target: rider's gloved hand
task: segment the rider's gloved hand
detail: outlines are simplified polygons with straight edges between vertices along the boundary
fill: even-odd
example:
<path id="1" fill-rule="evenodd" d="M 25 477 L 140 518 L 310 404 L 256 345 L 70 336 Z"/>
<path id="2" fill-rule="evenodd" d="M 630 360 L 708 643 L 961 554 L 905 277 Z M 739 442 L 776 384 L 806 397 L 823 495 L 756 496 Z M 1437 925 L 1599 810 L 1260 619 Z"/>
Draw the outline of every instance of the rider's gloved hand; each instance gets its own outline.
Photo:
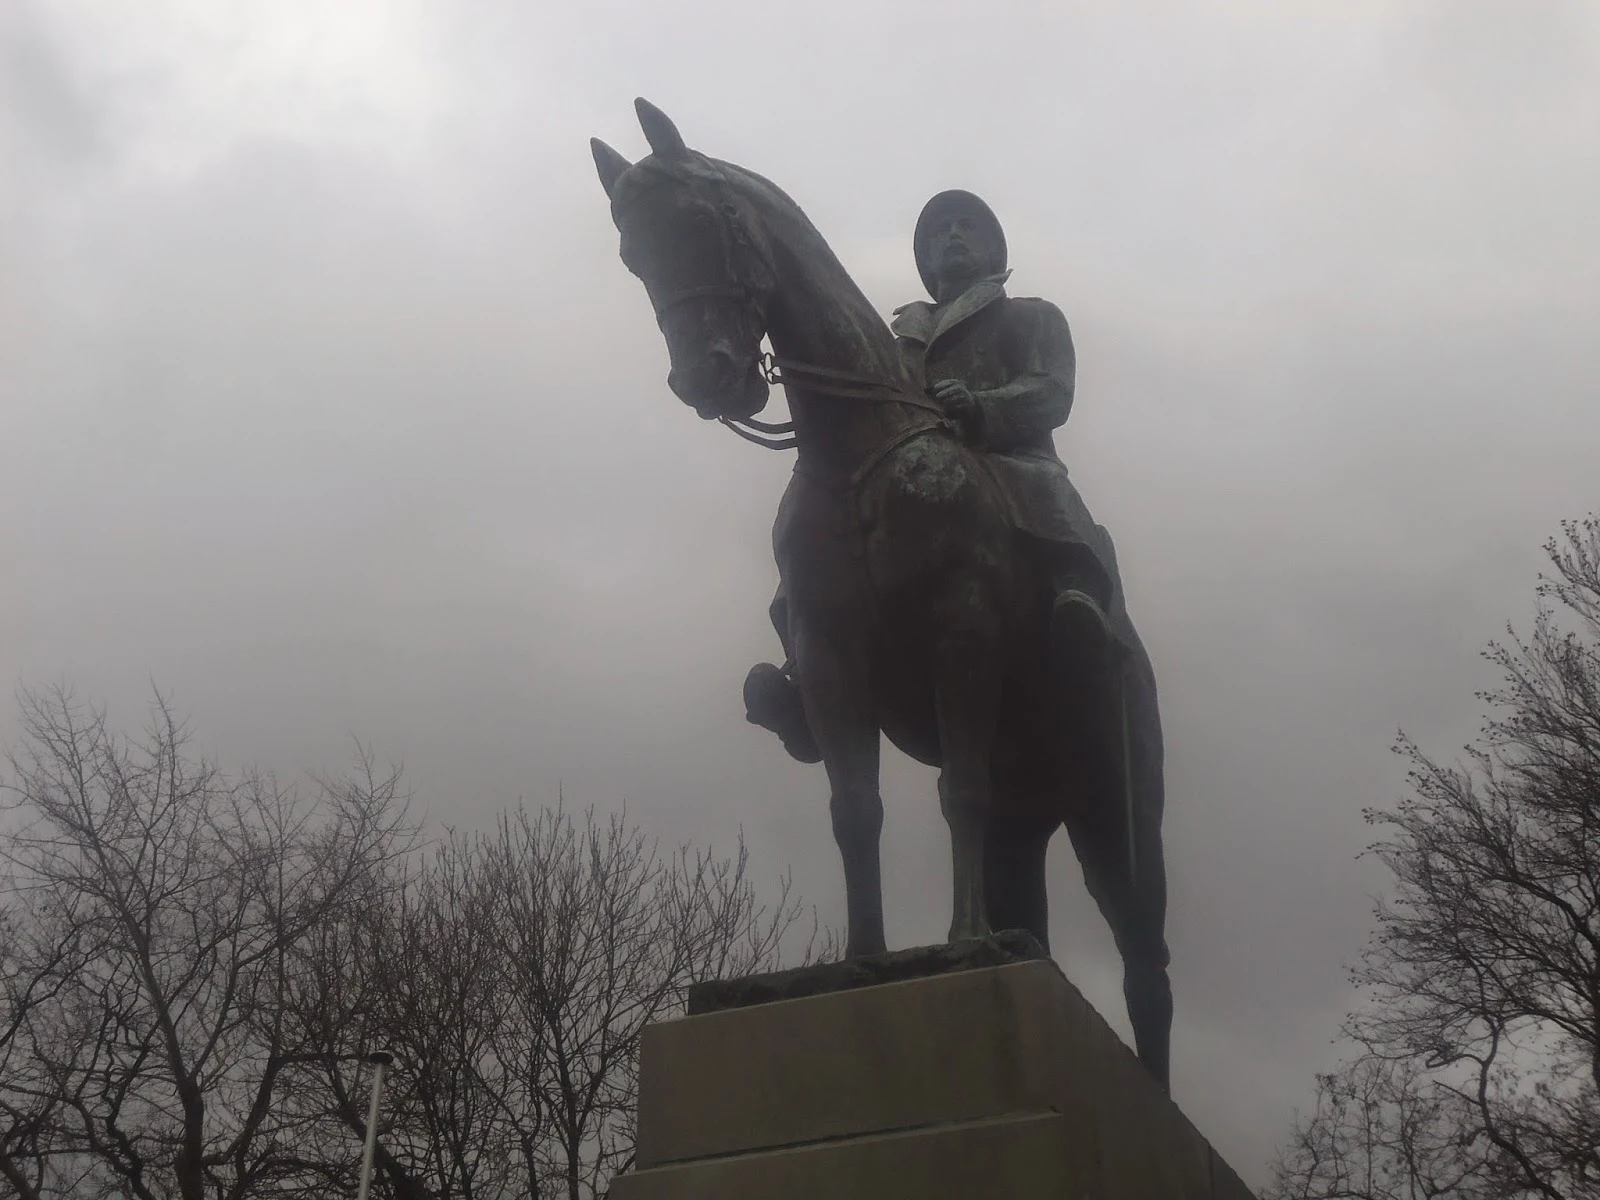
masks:
<path id="1" fill-rule="evenodd" d="M 977 439 L 982 416 L 981 405 L 971 390 L 961 381 L 954 379 L 946 379 L 935 382 L 929 390 L 931 395 L 939 401 L 951 418 L 960 428 L 966 440 L 970 442 Z"/>

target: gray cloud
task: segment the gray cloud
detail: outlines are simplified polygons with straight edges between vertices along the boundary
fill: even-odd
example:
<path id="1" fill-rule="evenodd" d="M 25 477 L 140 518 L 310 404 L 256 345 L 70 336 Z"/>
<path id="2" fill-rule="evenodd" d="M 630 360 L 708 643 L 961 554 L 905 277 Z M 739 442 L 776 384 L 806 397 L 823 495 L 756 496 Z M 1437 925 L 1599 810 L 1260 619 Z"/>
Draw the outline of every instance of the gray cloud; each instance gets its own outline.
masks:
<path id="1" fill-rule="evenodd" d="M 470 824 L 520 795 L 629 806 L 662 836 L 725 840 L 742 823 L 766 871 L 786 866 L 831 920 L 843 916 L 821 779 L 743 723 L 737 685 L 750 662 L 772 655 L 768 527 L 788 466 L 694 420 L 664 389 L 665 356 L 641 291 L 622 268 L 585 142 L 592 133 L 639 155 L 635 93 L 666 106 L 694 145 L 770 175 L 799 200 L 883 310 L 917 295 L 908 231 L 925 196 L 954 184 L 984 193 L 1008 226 L 1019 293 L 1051 297 L 1071 318 L 1080 356 L 1079 406 L 1059 442 L 1095 513 L 1116 535 L 1134 612 L 1158 664 L 1168 729 L 1177 1096 L 1241 1171 L 1253 1173 L 1325 1064 L 1378 877 L 1359 863 L 1362 806 L 1396 797 L 1403 781 L 1386 748 L 1398 725 L 1444 753 L 1475 730 L 1480 643 L 1529 611 L 1540 543 L 1560 519 L 1595 507 L 1599 167 L 1589 144 L 1600 108 L 1600 33 L 1587 6 L 1343 5 L 1319 14 L 1243 4 L 1202 16 L 1174 4 L 1106 6 L 832 4 L 779 13 L 723 3 L 311 7 L 245 19 L 174 8 L 132 26 L 108 9 L 9 5 L 2 138 L 17 168 L 0 199 L 5 410 L 0 475 L 8 571 L 0 668 L 19 681 L 70 676 L 130 721 L 152 676 L 194 714 L 204 744 L 226 759 L 330 767 L 356 734 L 404 761 L 432 814 Z M 939 938 L 947 920 L 947 847 L 927 771 L 890 757 L 885 842 L 890 938 L 901 945 Z M 1116 959 L 1062 843 L 1052 855 L 1061 959 L 1120 1030 Z"/>

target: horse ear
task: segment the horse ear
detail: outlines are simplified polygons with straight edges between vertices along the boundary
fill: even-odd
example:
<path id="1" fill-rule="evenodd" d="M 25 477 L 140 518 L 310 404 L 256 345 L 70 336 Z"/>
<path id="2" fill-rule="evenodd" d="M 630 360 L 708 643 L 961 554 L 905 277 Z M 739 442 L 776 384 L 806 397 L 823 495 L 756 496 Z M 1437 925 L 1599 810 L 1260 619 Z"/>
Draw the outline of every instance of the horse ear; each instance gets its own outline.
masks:
<path id="1" fill-rule="evenodd" d="M 632 164 L 623 156 L 598 138 L 590 138 L 591 149 L 599 177 L 607 195 L 611 195 L 618 179 Z"/>
<path id="2" fill-rule="evenodd" d="M 673 122 L 660 110 L 642 98 L 637 98 L 635 104 L 640 123 L 654 154 L 663 158 L 670 158 L 688 154 L 687 146 Z"/>

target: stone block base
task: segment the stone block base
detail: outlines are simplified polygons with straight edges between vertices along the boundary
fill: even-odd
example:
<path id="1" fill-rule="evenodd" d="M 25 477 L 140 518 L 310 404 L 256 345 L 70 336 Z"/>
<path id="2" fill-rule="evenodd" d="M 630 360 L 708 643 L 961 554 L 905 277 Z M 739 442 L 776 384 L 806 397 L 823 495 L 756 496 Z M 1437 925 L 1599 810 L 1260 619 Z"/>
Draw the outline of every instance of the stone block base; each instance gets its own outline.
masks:
<path id="1" fill-rule="evenodd" d="M 997 965 L 969 966 L 997 960 L 996 942 L 985 942 L 966 955 L 946 949 L 921 952 L 939 973 L 915 977 L 915 954 L 885 957 L 888 967 L 856 964 L 720 985 L 723 1007 L 702 992 L 690 1008 L 715 1009 L 649 1028 L 643 1041 L 636 1169 L 612 1181 L 611 1200 L 1138 1200 L 1248 1200 L 1251 1194 L 1146 1073 L 1131 1053 L 1047 958 L 1001 944 Z"/>

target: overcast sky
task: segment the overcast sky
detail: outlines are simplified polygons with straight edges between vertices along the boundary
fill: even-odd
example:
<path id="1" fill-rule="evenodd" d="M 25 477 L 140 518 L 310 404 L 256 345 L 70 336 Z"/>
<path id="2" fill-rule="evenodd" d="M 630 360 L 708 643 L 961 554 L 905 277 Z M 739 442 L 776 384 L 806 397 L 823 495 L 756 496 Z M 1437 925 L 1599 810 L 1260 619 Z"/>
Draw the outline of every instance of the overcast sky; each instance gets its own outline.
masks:
<path id="1" fill-rule="evenodd" d="M 1121 3 L 647 0 L 42 3 L 6 0 L 0 22 L 0 677 L 22 683 L 67 679 L 134 725 L 153 679 L 192 715 L 201 745 L 228 762 L 336 769 L 355 735 L 401 761 L 432 816 L 470 826 L 517 799 L 619 805 L 665 838 L 728 843 L 742 824 L 765 878 L 785 867 L 830 921 L 844 911 L 823 775 L 744 722 L 738 687 L 749 664 L 777 653 L 764 610 L 776 579 L 767 533 L 789 464 L 700 422 L 665 389 L 666 354 L 641 288 L 624 270 L 586 139 L 645 153 L 630 102 L 642 94 L 669 111 L 692 146 L 766 174 L 797 199 L 882 311 L 920 296 L 909 240 L 921 202 L 944 186 L 977 190 L 1006 224 L 1017 294 L 1050 298 L 1071 321 L 1079 357 L 1078 403 L 1058 443 L 1094 513 L 1116 536 L 1132 612 L 1157 664 L 1167 735 L 1176 1098 L 1235 1166 L 1251 1179 L 1326 1066 L 1378 877 L 1354 857 L 1368 838 L 1359 810 L 1400 795 L 1397 726 L 1447 756 L 1477 728 L 1481 643 L 1530 613 L 1542 539 L 1599 505 L 1600 9 L 1572 2 Z M 886 769 L 886 911 L 892 946 L 939 941 L 949 920 L 948 843 L 928 772 L 891 754 Z M 1118 963 L 1062 837 L 1051 853 L 1057 957 L 1123 1033 Z"/>

